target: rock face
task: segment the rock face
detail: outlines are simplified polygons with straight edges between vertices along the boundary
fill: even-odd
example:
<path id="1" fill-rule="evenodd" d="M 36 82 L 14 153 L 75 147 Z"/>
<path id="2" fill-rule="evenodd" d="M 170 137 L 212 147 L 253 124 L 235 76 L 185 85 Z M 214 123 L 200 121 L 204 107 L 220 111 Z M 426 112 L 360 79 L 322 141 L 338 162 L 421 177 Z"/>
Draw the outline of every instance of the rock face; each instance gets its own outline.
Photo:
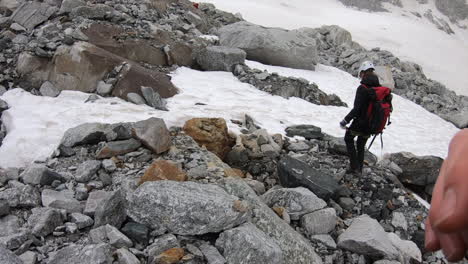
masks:
<path id="1" fill-rule="evenodd" d="M 313 193 L 309 190 L 302 187 L 288 189 L 284 188 L 271 190 L 264 194 L 262 198 L 266 204 L 270 207 L 284 207 L 290 216 L 292 220 L 298 220 L 304 215 L 321 209 L 326 206 L 326 202 L 319 198 Z"/>
<path id="2" fill-rule="evenodd" d="M 138 185 L 140 185 L 146 182 L 153 181 L 167 180 L 176 181 L 182 182 L 187 180 L 187 174 L 179 169 L 175 164 L 169 161 L 163 160 L 159 160 L 152 163 L 140 180 Z"/>
<path id="3" fill-rule="evenodd" d="M 138 139 L 148 148 L 157 154 L 163 153 L 169 149 L 171 144 L 170 135 L 165 123 L 163 119 L 157 118 L 152 118 L 142 121 L 136 122 L 132 127 L 132 133 L 134 137 Z"/>
<path id="4" fill-rule="evenodd" d="M 321 172 L 309 166 L 305 163 L 289 156 L 285 156 L 278 162 L 278 174 L 281 184 L 286 187 L 300 187 L 298 186 L 306 187 L 319 197 L 326 200 L 333 196 L 339 188 L 337 181 L 331 176 Z"/>
<path id="5" fill-rule="evenodd" d="M 186 235 L 197 235 L 222 231 L 243 223 L 249 218 L 249 210 L 241 205 L 236 209 L 235 204 L 240 203 L 236 197 L 229 195 L 219 187 L 211 185 L 203 185 L 191 182 L 156 181 L 158 182 L 148 182 L 140 186 L 131 196 L 128 211 L 129 216 L 137 222 L 148 225 L 152 228 L 164 228 L 175 234 Z"/>
<path id="6" fill-rule="evenodd" d="M 39 237 L 43 236 L 44 237 L 50 234 L 54 231 L 56 227 L 62 225 L 63 221 L 61 213 L 57 210 L 49 208 L 34 208 L 32 211 L 33 214 L 29 217 L 28 222 L 32 229 L 33 234 Z"/>
<path id="7" fill-rule="evenodd" d="M 230 230 L 224 231 L 216 241 L 216 245 L 223 254 L 228 263 L 243 263 L 247 264 L 266 263 L 278 264 L 283 263 L 283 255 L 281 249 L 274 240 L 266 235 L 251 223 L 247 223 L 239 227 Z"/>
<path id="8" fill-rule="evenodd" d="M 231 72 L 234 66 L 238 64 L 244 64 L 246 56 L 246 54 L 243 50 L 236 48 L 232 48 L 220 46 L 209 46 L 200 51 L 196 58 L 197 62 L 203 70 L 210 71 L 226 71 Z"/>
<path id="9" fill-rule="evenodd" d="M 399 255 L 398 251 L 394 247 L 388 237 L 387 234 L 377 221 L 366 215 L 364 215 L 354 219 L 352 225 L 342 234 L 338 238 L 338 247 L 360 254 L 373 257 L 380 258 L 384 257 L 387 259 L 394 260 L 398 259 Z"/>
<path id="10" fill-rule="evenodd" d="M 402 6 L 401 1 L 399 0 L 348 0 L 340 0 L 340 3 L 341 2 L 347 6 L 355 7 L 361 9 L 370 10 L 368 11 L 378 12 L 387 11 L 384 7 L 383 9 L 382 3 L 387 2 L 400 6 Z"/>
<path id="11" fill-rule="evenodd" d="M 51 16 L 58 11 L 58 8 L 45 3 L 33 1 L 24 3 L 16 9 L 16 10 L 13 14 L 11 19 L 15 22 L 21 25 L 30 30 L 34 28 L 45 21 Z"/>
<path id="12" fill-rule="evenodd" d="M 220 44 L 224 46 L 239 48 L 245 51 L 248 59 L 257 61 L 266 64 L 302 69 L 314 70 L 318 60 L 317 53 L 316 43 L 314 39 L 309 37 L 300 30 L 295 30 L 289 31 L 277 28 L 266 28 L 246 22 L 239 22 L 221 28 L 218 33 L 220 40 Z"/>
<path id="13" fill-rule="evenodd" d="M 227 125 L 224 119 L 218 118 L 195 118 L 187 121 L 182 129 L 197 142 L 201 146 L 205 146 L 208 150 L 214 152 L 219 158 L 223 159 L 230 149 L 232 142 L 228 133 Z"/>
<path id="14" fill-rule="evenodd" d="M 467 18 L 468 18 L 468 4 L 463 0 L 436 0 L 435 2 L 436 6 L 440 11 L 446 15 L 453 21 L 463 20 Z"/>

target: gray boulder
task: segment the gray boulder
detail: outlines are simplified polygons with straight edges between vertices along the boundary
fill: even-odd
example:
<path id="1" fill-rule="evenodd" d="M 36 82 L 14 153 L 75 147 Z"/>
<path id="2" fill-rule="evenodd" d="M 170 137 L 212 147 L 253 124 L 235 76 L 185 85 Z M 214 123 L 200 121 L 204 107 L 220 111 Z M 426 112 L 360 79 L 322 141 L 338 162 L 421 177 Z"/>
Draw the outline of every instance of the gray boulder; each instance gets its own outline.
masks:
<path id="1" fill-rule="evenodd" d="M 94 227 L 98 227 L 104 225 L 109 224 L 116 227 L 116 228 L 120 228 L 125 220 L 127 216 L 125 206 L 125 202 L 124 197 L 120 189 L 115 191 L 110 195 L 103 200 L 102 202 L 97 205 L 94 217 L 95 222 Z"/>
<path id="2" fill-rule="evenodd" d="M 139 264 L 141 263 L 139 259 L 127 249 L 125 248 L 121 248 L 115 251 L 115 253 L 119 264 Z"/>
<path id="3" fill-rule="evenodd" d="M 307 188 L 320 198 L 327 200 L 330 198 L 336 193 L 340 186 L 334 177 L 311 167 L 307 164 L 297 159 L 285 155 L 278 163 L 278 174 L 281 186 L 293 188 L 302 186 Z"/>
<path id="4" fill-rule="evenodd" d="M 112 92 L 113 86 L 112 84 L 108 84 L 102 81 L 100 81 L 97 86 L 97 90 L 96 91 L 99 95 L 104 96 L 108 95 Z"/>
<path id="5" fill-rule="evenodd" d="M 306 231 L 308 235 L 327 234 L 332 231 L 333 231 L 336 225 L 337 221 L 337 217 L 335 209 L 331 208 L 327 208 L 303 216 L 301 219 L 301 225 Z"/>
<path id="6" fill-rule="evenodd" d="M 154 108 L 159 110 L 168 111 L 165 100 L 155 91 L 152 89 L 154 88 L 142 86 L 141 91 L 148 105 Z"/>
<path id="7" fill-rule="evenodd" d="M 89 182 L 92 178 L 92 177 L 96 175 L 97 171 L 100 169 L 101 165 L 101 161 L 93 160 L 89 160 L 80 164 L 77 169 L 75 175 L 75 180 L 78 182 L 85 183 Z"/>
<path id="8" fill-rule="evenodd" d="M 23 26 L 29 30 L 33 29 L 40 24 L 48 20 L 52 15 L 58 11 L 58 8 L 50 5 L 49 4 L 36 1 L 26 2 L 20 5 L 11 16 L 11 20 Z"/>
<path id="9" fill-rule="evenodd" d="M 166 234 L 155 239 L 153 243 L 149 246 L 148 246 L 147 250 L 149 258 L 148 261 L 150 263 L 154 263 L 156 257 L 165 251 L 172 248 L 176 248 L 180 247 L 180 245 L 177 239 L 178 238 L 171 234 Z"/>
<path id="10" fill-rule="evenodd" d="M 245 51 L 248 59 L 257 61 L 266 64 L 302 69 L 314 70 L 318 60 L 316 43 L 315 39 L 304 32 L 300 30 L 292 30 L 290 31 L 278 28 L 269 28 L 263 27 L 247 22 L 240 22 L 222 27 L 218 32 L 221 46 L 239 48 Z"/>
<path id="11" fill-rule="evenodd" d="M 133 246 L 133 242 L 116 228 L 115 227 L 108 224 L 106 225 L 105 225 L 107 237 L 109 241 L 109 244 L 116 248 L 120 248 L 124 247 L 129 248 Z"/>
<path id="12" fill-rule="evenodd" d="M 226 71 L 231 72 L 234 66 L 238 64 L 245 64 L 246 54 L 242 49 L 220 46 L 210 46 L 203 49 L 197 54 L 196 58 L 197 62 L 203 70 L 210 71 Z"/>
<path id="13" fill-rule="evenodd" d="M 36 207 L 40 205 L 41 199 L 41 195 L 37 188 L 28 185 L 18 186 L 19 187 L 10 188 L 0 192 L 0 200 L 4 200 L 8 202 L 9 206 L 15 208 L 19 207 L 20 208 L 27 208 Z"/>
<path id="14" fill-rule="evenodd" d="M 320 139 L 324 137 L 324 135 L 322 132 L 320 127 L 318 127 L 311 125 L 297 125 L 295 126 L 291 126 L 286 128 L 286 132 L 288 137 L 301 136 L 308 140 L 313 139 Z"/>
<path id="15" fill-rule="evenodd" d="M 103 4 L 94 4 L 96 5 L 88 6 L 79 6 L 72 9 L 70 13 L 70 17 L 74 18 L 81 17 L 90 19 L 94 19 L 101 20 L 106 18 L 106 16 L 109 17 L 113 15 L 114 9 L 111 7 L 107 5 Z"/>
<path id="16" fill-rule="evenodd" d="M 208 263 L 209 264 L 225 264 L 226 262 L 226 260 L 217 249 L 217 248 L 207 243 L 200 245 L 200 250 L 206 259 Z"/>
<path id="17" fill-rule="evenodd" d="M 248 264 L 265 263 L 278 264 L 283 263 L 283 255 L 281 249 L 278 245 L 275 240 L 268 236 L 254 225 L 250 223 L 248 223 L 239 227 L 232 229 L 223 232 L 216 241 L 216 247 L 222 252 L 228 263 L 241 263 Z"/>
<path id="18" fill-rule="evenodd" d="M 128 212 L 129 216 L 137 222 L 144 224 L 156 229 L 163 227 L 175 234 L 188 235 L 196 235 L 219 232 L 234 227 L 247 221 L 250 215 L 250 211 L 234 196 L 227 194 L 224 190 L 217 186 L 192 182 L 156 181 L 158 182 L 147 182 L 140 186 L 130 197 Z"/>
<path id="19" fill-rule="evenodd" d="M 28 184 L 35 185 L 51 185 L 54 181 L 58 180 L 59 181 L 64 181 L 64 180 L 63 176 L 53 171 L 48 168 L 43 164 L 31 164 L 20 176 L 23 180 L 23 182 Z"/>
<path id="20" fill-rule="evenodd" d="M 112 157 L 129 153 L 134 151 L 138 149 L 141 145 L 141 144 L 138 140 L 134 139 L 129 139 L 127 140 L 116 141 L 110 142 L 106 142 L 100 145 L 96 153 L 96 158 L 99 159 L 111 158 Z"/>
<path id="21" fill-rule="evenodd" d="M 23 260 L 22 262 L 21 259 L 12 252 L 9 250 L 1 246 L 0 247 L 0 263 L 5 264 L 23 264 Z"/>
<path id="22" fill-rule="evenodd" d="M 330 235 L 326 234 L 323 234 L 319 235 L 314 235 L 310 237 L 311 241 L 313 241 L 321 243 L 327 247 L 329 249 L 336 250 L 337 248 L 337 246 L 334 240 Z"/>
<path id="23" fill-rule="evenodd" d="M 79 213 L 73 213 L 71 214 L 70 215 L 70 222 L 74 223 L 76 224 L 78 229 L 82 229 L 93 225 L 94 223 L 94 222 L 92 218 L 86 215 Z"/>
<path id="24" fill-rule="evenodd" d="M 250 205 L 255 214 L 251 221 L 254 225 L 268 236 L 275 239 L 283 254 L 284 264 L 321 264 L 322 262 L 321 258 L 315 253 L 315 250 L 308 240 L 298 233 L 287 223 L 276 215 L 255 193 L 244 180 L 231 178 L 230 179 L 226 179 L 224 187 L 228 193 L 229 193 L 247 201 Z"/>
<path id="25" fill-rule="evenodd" d="M 146 102 L 144 98 L 140 95 L 136 93 L 128 93 L 127 96 L 127 100 L 132 103 L 139 105 L 143 105 L 147 103 Z"/>
<path id="26" fill-rule="evenodd" d="M 124 234 L 133 240 L 144 245 L 148 245 L 149 235 L 149 228 L 144 225 L 137 223 L 133 222 L 129 222 L 125 224 L 125 225 L 121 230 Z"/>
<path id="27" fill-rule="evenodd" d="M 70 264 L 81 264 L 85 263 L 96 264 L 106 264 L 113 263 L 112 251 L 111 247 L 107 244 L 102 243 L 100 244 L 94 244 L 85 246 L 73 244 L 58 251 L 48 259 L 48 264 L 61 264 L 65 263 Z"/>
<path id="28" fill-rule="evenodd" d="M 400 153 L 395 153 L 390 156 L 390 160 L 399 166 L 403 171 L 398 177 L 402 183 L 405 183 L 424 187 L 435 184 L 436 181 L 439 174 L 439 171 L 443 162 L 443 159 L 433 156 L 416 156 L 411 153 L 402 152 Z"/>
<path id="29" fill-rule="evenodd" d="M 303 215 L 319 210 L 323 208 L 327 205 L 326 202 L 319 198 L 313 193 L 309 190 L 302 187 L 296 188 L 288 188 L 274 189 L 270 190 L 261 197 L 266 204 L 270 207 L 284 207 L 290 216 L 292 220 L 299 220 Z"/>
<path id="30" fill-rule="evenodd" d="M 7 236 L 14 234 L 18 232 L 20 228 L 19 218 L 17 216 L 11 215 L 7 215 L 7 216 L 0 218 L 0 237 Z"/>
<path id="31" fill-rule="evenodd" d="M 110 130 L 110 125 L 106 124 L 98 123 L 86 123 L 67 130 L 62 138 L 61 145 L 68 147 L 72 147 L 80 145 L 91 144 L 96 144 L 102 141 L 106 141 L 106 132 Z"/>
<path id="32" fill-rule="evenodd" d="M 49 207 L 59 209 L 63 209 L 70 213 L 78 212 L 79 214 L 83 210 L 81 205 L 79 201 L 73 198 L 73 192 L 69 191 L 61 191 L 61 192 L 48 189 L 43 190 L 41 195 L 42 203 L 44 207 Z"/>
<path id="33" fill-rule="evenodd" d="M 36 264 L 37 262 L 38 256 L 37 258 L 37 253 L 36 253 L 32 251 L 28 251 L 20 255 L 19 256 L 19 257 L 23 263 L 24 264 Z"/>
<path id="34" fill-rule="evenodd" d="M 338 247 L 356 253 L 377 258 L 384 258 L 392 260 L 398 259 L 399 253 L 392 244 L 382 226 L 375 220 L 366 215 L 363 215 L 354 219 L 350 227 L 338 237 Z"/>
<path id="35" fill-rule="evenodd" d="M 40 90 L 41 95 L 51 97 L 56 97 L 60 94 L 60 90 L 51 83 L 47 81 L 41 85 Z"/>
<path id="36" fill-rule="evenodd" d="M 455 21 L 462 20 L 468 18 L 468 5 L 466 1 L 464 0 L 436 0 L 435 3 L 437 8 L 444 14 L 449 17 L 451 21 Z"/>
<path id="37" fill-rule="evenodd" d="M 90 193 L 85 205 L 84 214 L 90 216 L 94 216 L 94 215 L 99 204 L 100 204 L 105 200 L 111 195 L 111 194 L 112 193 L 101 190 L 97 190 Z"/>
<path id="38" fill-rule="evenodd" d="M 391 242 L 395 248 L 399 251 L 403 263 L 421 263 L 422 261 L 422 255 L 420 250 L 416 244 L 412 241 L 408 241 L 400 239 L 401 238 L 397 235 L 393 233 L 388 233 L 388 237 Z"/>
<path id="39" fill-rule="evenodd" d="M 81 6 L 85 6 L 86 4 L 87 3 L 81 0 L 63 0 L 60 8 L 60 12 L 61 14 L 70 12 L 75 8 Z"/>
<path id="40" fill-rule="evenodd" d="M 0 247 L 3 247 L 10 250 L 18 249 L 20 247 L 27 241 L 32 238 L 31 236 L 31 232 L 27 229 L 20 229 L 14 232 L 11 232 L 11 234 L 3 236 L 0 236 Z"/>
<path id="41" fill-rule="evenodd" d="M 1 200 L 0 201 L 0 217 L 7 215 L 10 213 L 10 207 L 7 201 Z"/>
<path id="42" fill-rule="evenodd" d="M 155 153 L 158 154 L 162 153 L 166 151 L 170 148 L 171 144 L 171 139 L 170 134 L 163 119 L 153 117 L 147 120 L 137 122 L 133 125 L 132 132 L 133 136 L 141 141 L 143 145 L 144 145 Z"/>
<path id="43" fill-rule="evenodd" d="M 468 126 L 468 109 L 464 109 L 460 111 L 453 111 L 452 113 L 445 115 L 444 114 L 444 119 L 445 119 L 454 124 L 456 127 L 461 128 L 467 128 Z"/>
<path id="44" fill-rule="evenodd" d="M 63 224 L 62 214 L 58 210 L 50 208 L 32 208 L 32 215 L 28 219 L 28 223 L 32 228 L 32 234 L 39 237 L 44 237 L 52 233 L 55 229 L 57 227 Z"/>

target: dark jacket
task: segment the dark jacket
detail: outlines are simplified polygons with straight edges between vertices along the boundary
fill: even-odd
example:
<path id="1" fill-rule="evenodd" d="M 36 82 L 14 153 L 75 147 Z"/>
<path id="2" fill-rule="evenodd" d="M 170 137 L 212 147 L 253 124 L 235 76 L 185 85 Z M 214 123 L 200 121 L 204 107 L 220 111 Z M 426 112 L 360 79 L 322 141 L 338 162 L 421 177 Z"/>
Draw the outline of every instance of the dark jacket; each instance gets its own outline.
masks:
<path id="1" fill-rule="evenodd" d="M 350 127 L 351 130 L 355 131 L 360 133 L 369 134 L 368 122 L 366 116 L 369 104 L 371 100 L 371 94 L 368 90 L 372 87 L 379 87 L 380 85 L 378 77 L 374 74 L 366 74 L 361 81 L 361 85 L 357 89 L 353 108 L 345 118 L 347 122 L 353 121 Z"/>

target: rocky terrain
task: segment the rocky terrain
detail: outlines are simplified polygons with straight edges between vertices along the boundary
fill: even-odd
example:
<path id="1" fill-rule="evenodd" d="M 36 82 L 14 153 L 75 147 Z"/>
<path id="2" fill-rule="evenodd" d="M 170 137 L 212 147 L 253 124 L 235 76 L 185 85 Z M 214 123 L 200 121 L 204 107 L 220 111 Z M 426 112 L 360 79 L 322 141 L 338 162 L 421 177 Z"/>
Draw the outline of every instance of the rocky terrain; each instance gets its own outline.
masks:
<path id="1" fill-rule="evenodd" d="M 366 166 L 361 176 L 346 174 L 347 157 L 344 142 L 321 132 L 320 128 L 306 124 L 286 129 L 287 137 L 269 134 L 246 115 L 243 120 L 230 120 L 242 127 L 242 135 L 229 135 L 225 120 L 201 117 L 187 121 L 183 127 L 167 128 L 163 119 L 154 118 L 134 123 L 105 124 L 89 123 L 67 130 L 57 151 L 44 163 L 35 163 L 25 168 L 0 168 L 0 263 L 292 263 L 444 263 L 440 255 L 424 252 L 424 221 L 428 211 L 405 188 L 410 187 L 429 200 L 442 160 L 436 157 L 417 157 L 409 153 L 395 153 L 378 162 L 370 152 L 366 156 Z M 127 1 L 30 1 L 0 0 L 0 95 L 12 88 L 20 87 L 36 95 L 56 96 L 63 90 L 76 90 L 89 93 L 89 104 L 107 96 L 115 96 L 137 104 L 146 104 L 160 110 L 168 110 L 164 101 L 178 92 L 167 74 L 180 66 L 204 70 L 231 71 L 238 79 L 266 92 L 288 98 L 294 95 L 315 104 L 346 106 L 338 96 L 325 94 L 317 85 L 305 80 L 281 76 L 251 69 L 244 64 L 246 58 L 274 65 L 313 70 L 318 62 L 334 66 L 354 74 L 361 61 L 371 58 L 393 75 L 395 91 L 461 127 L 468 125 L 464 112 L 468 106 L 467 97 L 458 97 L 442 85 L 427 78 L 417 64 L 401 61 L 388 52 L 377 49 L 369 51 L 352 41 L 350 33 L 336 26 L 288 31 L 261 27 L 244 21 L 240 16 L 219 11 L 213 5 L 171 0 Z M 0 115 L 9 105 L 0 100 Z M 2 124 L 0 143 L 7 131 Z M 259 35 L 264 37 L 264 44 L 255 42 Z M 285 57 L 281 51 L 295 51 Z"/>

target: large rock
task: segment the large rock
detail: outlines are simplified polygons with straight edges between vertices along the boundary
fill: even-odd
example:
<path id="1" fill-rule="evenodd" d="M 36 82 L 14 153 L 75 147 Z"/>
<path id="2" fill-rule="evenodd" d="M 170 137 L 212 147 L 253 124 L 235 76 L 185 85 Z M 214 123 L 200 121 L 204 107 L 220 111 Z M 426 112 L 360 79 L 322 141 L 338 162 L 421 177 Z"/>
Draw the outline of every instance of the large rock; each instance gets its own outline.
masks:
<path id="1" fill-rule="evenodd" d="M 132 128 L 132 132 L 133 136 L 141 141 L 143 145 L 144 145 L 155 153 L 158 154 L 162 153 L 166 151 L 170 148 L 171 144 L 171 139 L 170 134 L 163 119 L 153 117 L 147 120 L 141 121 L 135 123 Z"/>
<path id="2" fill-rule="evenodd" d="M 464 0 L 436 0 L 435 2 L 436 6 L 441 12 L 447 16 L 453 21 L 463 20 L 467 18 L 468 18 L 468 5 L 466 1 Z"/>
<path id="3" fill-rule="evenodd" d="M 54 254 L 50 256 L 47 263 L 50 264 L 61 264 L 65 263 L 70 264 L 82 264 L 86 263 L 95 264 L 106 264 L 113 263 L 112 251 L 111 246 L 107 244 L 102 243 L 100 244 L 93 244 L 85 246 L 73 244 L 67 247 L 61 249 Z"/>
<path id="4" fill-rule="evenodd" d="M 23 182 L 28 184 L 35 185 L 51 185 L 54 181 L 58 180 L 59 181 L 64 181 L 64 180 L 63 176 L 53 171 L 48 168 L 43 164 L 32 164 L 22 173 L 20 177 L 23 179 Z"/>
<path id="5" fill-rule="evenodd" d="M 28 218 L 28 223 L 32 228 L 32 234 L 39 237 L 44 237 L 52 233 L 55 229 L 57 227 L 63 224 L 62 214 L 58 210 L 50 208 L 32 208 L 32 215 Z"/>
<path id="6" fill-rule="evenodd" d="M 19 6 L 13 14 L 11 20 L 15 22 L 30 30 L 34 29 L 37 25 L 41 24 L 47 20 L 55 13 L 58 11 L 58 8 L 50 5 L 46 3 L 42 3 L 37 1 L 30 2 L 26 2 Z"/>
<path id="7" fill-rule="evenodd" d="M 0 263 L 5 264 L 23 264 L 23 261 L 11 251 L 7 249 L 2 246 L 0 246 Z"/>
<path id="8" fill-rule="evenodd" d="M 17 9 L 20 5 L 21 4 L 20 0 L 0 0 L 0 10 L 5 8 L 11 11 L 13 11 Z"/>
<path id="9" fill-rule="evenodd" d="M 59 90 L 51 83 L 47 81 L 41 85 L 40 90 L 41 95 L 51 97 L 56 97 L 60 94 L 60 90 Z"/>
<path id="10" fill-rule="evenodd" d="M 115 254 L 117 256 L 118 264 L 141 264 L 140 260 L 126 248 L 121 248 L 117 250 L 116 249 Z"/>
<path id="11" fill-rule="evenodd" d="M 94 215 L 99 204 L 100 204 L 105 200 L 111 195 L 111 192 L 107 192 L 102 190 L 98 190 L 90 193 L 85 206 L 84 213 L 86 215 L 90 216 L 94 216 Z"/>
<path id="12" fill-rule="evenodd" d="M 87 160 L 79 165 L 76 171 L 75 176 L 75 180 L 78 182 L 85 183 L 89 182 L 101 167 L 101 161 L 93 160 Z"/>
<path id="13" fill-rule="evenodd" d="M 74 213 L 76 212 L 80 213 L 83 209 L 79 201 L 73 198 L 73 192 L 67 191 L 60 191 L 62 192 L 48 189 L 43 190 L 41 195 L 42 203 L 44 207 L 49 207 L 59 209 L 63 209 L 70 213 Z"/>
<path id="14" fill-rule="evenodd" d="M 281 249 L 278 245 L 275 240 L 268 236 L 254 225 L 250 223 L 248 223 L 239 227 L 232 229 L 223 232 L 216 241 L 217 248 L 222 252 L 228 263 L 239 263 L 250 264 L 265 263 L 278 264 L 283 263 L 283 255 Z"/>
<path id="15" fill-rule="evenodd" d="M 455 111 L 451 113 L 444 116 L 444 120 L 445 119 L 452 123 L 459 128 L 468 128 L 468 109 L 464 109 L 460 111 Z"/>
<path id="16" fill-rule="evenodd" d="M 324 135 L 322 132 L 320 127 L 318 127 L 311 125 L 297 125 L 295 126 L 291 126 L 286 128 L 286 132 L 288 137 L 301 136 L 308 140 L 313 139 L 320 139 L 324 137 Z"/>
<path id="17" fill-rule="evenodd" d="M 145 99 L 147 104 L 152 107 L 159 110 L 168 111 L 166 107 L 166 102 L 162 99 L 160 95 L 151 88 L 142 86 L 141 91 Z"/>
<path id="18" fill-rule="evenodd" d="M 70 17 L 74 18 L 79 17 L 85 17 L 83 18 L 102 20 L 106 18 L 107 17 L 111 16 L 114 11 L 115 10 L 111 7 L 107 5 L 103 4 L 94 4 L 96 5 L 84 6 L 79 6 L 72 9 L 70 13 Z"/>
<path id="19" fill-rule="evenodd" d="M 337 221 L 337 217 L 335 209 L 331 208 L 325 208 L 327 209 L 320 210 L 306 215 L 301 218 L 301 224 L 302 226 L 310 236 L 320 234 L 327 234 L 332 231 L 333 231 L 336 225 Z"/>
<path id="20" fill-rule="evenodd" d="M 390 160 L 399 166 L 403 171 L 398 177 L 402 183 L 420 186 L 424 187 L 429 185 L 433 185 L 436 181 L 439 174 L 439 171 L 443 162 L 443 159 L 433 156 L 416 156 L 411 153 L 403 152 L 399 153 L 395 153 L 390 156 Z"/>
<path id="21" fill-rule="evenodd" d="M 70 12 L 75 8 L 77 7 L 86 5 L 86 2 L 85 2 L 81 0 L 63 0 L 60 8 L 60 12 L 61 14 Z"/>
<path id="22" fill-rule="evenodd" d="M 60 145 L 67 147 L 72 147 L 80 145 L 91 144 L 96 144 L 102 141 L 106 141 L 106 132 L 110 130 L 110 125 L 106 124 L 98 123 L 86 123 L 69 129 L 65 132 Z"/>
<path id="23" fill-rule="evenodd" d="M 48 79 L 49 71 L 49 60 L 46 58 L 42 58 L 32 55 L 27 52 L 23 52 L 18 56 L 18 60 L 16 66 L 16 72 L 21 76 L 22 84 L 23 88 L 39 88 Z"/>
<path id="24" fill-rule="evenodd" d="M 297 187 L 305 187 L 312 191 L 316 195 L 322 199 L 327 200 L 333 196 L 340 187 L 334 177 L 311 167 L 305 163 L 289 156 L 284 156 L 278 163 L 278 174 L 281 185 L 292 188 Z"/>
<path id="25" fill-rule="evenodd" d="M 134 139 L 130 139 L 126 140 L 109 142 L 105 143 L 100 146 L 99 147 L 96 153 L 96 158 L 98 159 L 102 159 L 109 158 L 120 155 L 126 154 L 133 151 L 137 150 L 141 145 L 141 144 L 138 140 Z"/>
<path id="26" fill-rule="evenodd" d="M 201 184 L 191 182 L 155 181 L 157 182 L 148 182 L 140 186 L 131 196 L 129 203 L 128 213 L 131 218 L 140 223 L 145 224 L 153 228 L 166 228 L 170 233 L 185 235 L 199 235 L 209 233 L 216 233 L 234 227 L 247 221 L 250 215 L 250 211 L 235 197 L 228 194 L 218 186 Z"/>
<path id="27" fill-rule="evenodd" d="M 356 253 L 377 258 L 384 258 L 392 260 L 398 259 L 399 253 L 395 248 L 389 239 L 387 234 L 379 223 L 375 220 L 366 215 L 363 215 L 354 219 L 350 227 L 338 237 L 338 247 Z"/>
<path id="28" fill-rule="evenodd" d="M 400 237 L 394 233 L 388 233 L 388 237 L 393 245 L 400 253 L 400 260 L 401 258 L 403 263 L 421 263 L 422 261 L 422 256 L 421 252 L 416 244 L 412 241 L 408 241 L 400 239 Z"/>
<path id="29" fill-rule="evenodd" d="M 326 202 L 319 198 L 313 193 L 309 190 L 302 187 L 288 189 L 287 188 L 275 189 L 270 190 L 261 197 L 268 206 L 273 207 L 284 207 L 290 216 L 292 220 L 298 220 L 304 215 L 319 210 L 323 208 L 327 205 Z"/>
<path id="30" fill-rule="evenodd" d="M 85 92 L 94 92 L 97 88 L 98 83 L 109 73 L 117 68 L 120 77 L 111 94 L 126 100 L 128 93 L 134 93 L 141 94 L 140 88 L 143 86 L 151 88 L 164 98 L 170 97 L 176 94 L 177 90 L 170 81 L 169 77 L 164 74 L 154 71 L 149 70 L 131 61 L 127 61 L 123 58 L 93 45 L 89 43 L 82 42 L 78 42 L 71 46 L 60 46 L 57 50 L 52 61 L 50 70 L 49 79 L 59 90 L 75 90 Z"/>
<path id="31" fill-rule="evenodd" d="M 14 188 L 10 188 L 0 192 L 0 200 L 4 200 L 8 202 L 9 206 L 15 208 L 19 207 L 20 208 L 27 208 L 36 207 L 40 205 L 41 199 L 41 195 L 38 189 L 34 187 L 27 185 L 19 186 Z"/>
<path id="32" fill-rule="evenodd" d="M 12 215 L 8 215 L 0 218 L 0 237 L 7 236 L 14 234 L 18 232 L 20 228 L 19 218 L 16 216 Z"/>
<path id="33" fill-rule="evenodd" d="M 124 196 L 120 189 L 115 191 L 104 199 L 102 202 L 97 205 L 94 217 L 94 227 L 98 227 L 104 225 L 109 224 L 116 227 L 116 228 L 120 228 L 126 219 L 127 216 L 126 212 Z"/>
<path id="34" fill-rule="evenodd" d="M 314 70 L 318 60 L 316 42 L 314 38 L 309 36 L 300 30 L 292 30 L 290 31 L 278 28 L 268 28 L 245 22 L 240 22 L 225 26 L 219 29 L 220 45 L 225 46 L 239 48 L 245 51 L 248 59 L 257 61 L 266 64 L 302 69 Z"/>
<path id="35" fill-rule="evenodd" d="M 182 182 L 187 180 L 187 174 L 180 169 L 177 165 L 169 161 L 165 160 L 157 160 L 152 163 L 150 167 L 146 170 L 145 174 L 140 178 L 139 185 L 149 181 L 156 181 L 165 180 L 178 181 Z"/>
<path id="36" fill-rule="evenodd" d="M 223 159 L 230 150 L 233 143 L 228 133 L 227 125 L 225 120 L 221 118 L 194 118 L 187 121 L 182 129 L 186 132 L 185 133 L 192 137 L 200 146 L 204 146 L 210 151 L 214 153 L 219 157 Z"/>
<path id="37" fill-rule="evenodd" d="M 244 64 L 246 56 L 246 53 L 242 50 L 237 48 L 233 48 L 220 46 L 210 46 L 203 49 L 197 54 L 196 58 L 197 62 L 203 70 L 210 71 L 226 71 L 231 72 L 234 66 L 238 64 Z"/>
<path id="38" fill-rule="evenodd" d="M 310 242 L 297 232 L 287 223 L 276 215 L 255 193 L 244 180 L 240 179 L 230 178 L 231 179 L 226 179 L 224 187 L 227 192 L 240 198 L 248 202 L 255 213 L 251 221 L 254 225 L 268 236 L 276 240 L 283 253 L 284 263 L 287 264 L 321 264 L 322 262 L 321 258 L 316 254 L 314 249 Z"/>

